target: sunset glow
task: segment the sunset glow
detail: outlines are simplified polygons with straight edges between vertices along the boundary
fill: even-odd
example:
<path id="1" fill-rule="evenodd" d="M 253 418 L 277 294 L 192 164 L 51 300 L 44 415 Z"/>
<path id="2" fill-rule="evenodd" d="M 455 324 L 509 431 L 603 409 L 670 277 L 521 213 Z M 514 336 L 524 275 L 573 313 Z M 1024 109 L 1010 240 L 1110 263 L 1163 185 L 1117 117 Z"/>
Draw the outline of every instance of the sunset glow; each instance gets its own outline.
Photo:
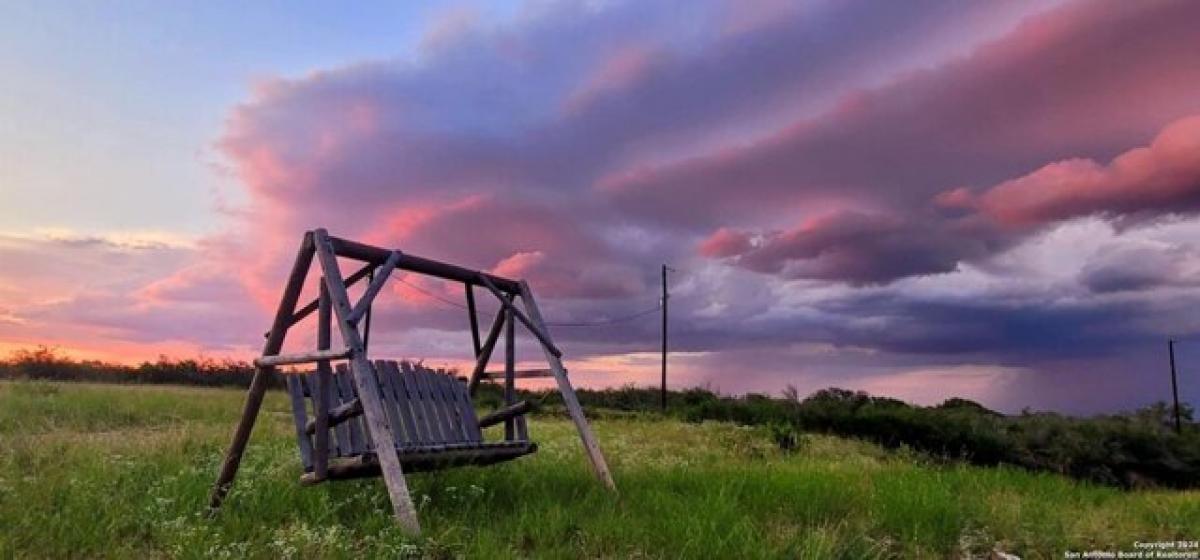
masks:
<path id="1" fill-rule="evenodd" d="M 1026 406 L 1078 412 L 1124 409 L 1167 398 L 1165 340 L 1179 337 L 1183 400 L 1200 403 L 1200 291 L 1200 2 L 752 2 L 705 0 L 679 6 L 625 1 L 438 4 L 434 7 L 243 7 L 217 2 L 183 8 L 151 2 L 118 14 L 92 8 L 53 14 L 17 7 L 0 20 L 0 59 L 7 77 L 0 99 L 0 354 L 46 344 L 74 357 L 127 363 L 170 356 L 254 359 L 303 231 L 314 229 L 531 282 L 551 323 L 594 322 L 628 316 L 659 305 L 659 265 L 671 264 L 672 387 L 705 385 L 732 393 L 848 387 L 925 403 L 961 395 L 1009 412 Z M 471 340 L 458 286 L 400 274 L 379 299 L 372 353 L 468 368 Z M 604 387 L 658 382 L 659 316 L 653 313 L 605 326 L 551 326 L 578 386 Z"/>

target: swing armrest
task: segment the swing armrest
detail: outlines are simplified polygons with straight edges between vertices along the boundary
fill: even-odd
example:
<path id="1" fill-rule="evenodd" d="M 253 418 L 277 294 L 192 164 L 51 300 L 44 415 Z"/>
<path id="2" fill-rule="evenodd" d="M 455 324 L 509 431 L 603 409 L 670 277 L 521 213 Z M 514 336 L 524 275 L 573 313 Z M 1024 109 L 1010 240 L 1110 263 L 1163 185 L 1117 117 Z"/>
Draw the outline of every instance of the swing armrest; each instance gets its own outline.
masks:
<path id="1" fill-rule="evenodd" d="M 362 403 L 357 397 L 353 401 L 338 406 L 329 411 L 328 427 L 334 427 L 342 423 L 363 413 Z M 306 434 L 311 435 L 315 434 L 316 430 L 316 418 L 309 419 L 306 425 Z"/>
<path id="2" fill-rule="evenodd" d="M 521 416 L 532 410 L 533 406 L 529 401 L 523 400 L 499 409 L 479 419 L 478 424 L 480 428 L 485 428 L 494 425 L 499 424 L 516 417 Z"/>

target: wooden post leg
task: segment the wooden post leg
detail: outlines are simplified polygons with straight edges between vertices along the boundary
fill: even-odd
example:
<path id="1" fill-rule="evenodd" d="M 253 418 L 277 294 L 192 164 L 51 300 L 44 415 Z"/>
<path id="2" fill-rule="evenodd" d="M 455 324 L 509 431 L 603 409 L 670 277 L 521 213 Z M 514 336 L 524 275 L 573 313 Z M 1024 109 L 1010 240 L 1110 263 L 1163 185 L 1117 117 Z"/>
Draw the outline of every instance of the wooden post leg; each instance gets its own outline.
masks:
<path id="1" fill-rule="evenodd" d="M 230 446 L 225 455 L 218 478 L 211 492 L 209 502 L 210 513 L 214 513 L 221 505 L 228 493 L 236 476 L 240 463 L 261 406 L 270 377 L 272 368 L 260 368 L 256 369 L 248 391 L 242 414 L 236 429 Z"/>
<path id="2" fill-rule="evenodd" d="M 337 261 L 325 230 L 319 228 L 313 232 L 316 253 L 324 273 L 332 307 L 345 344 L 352 352 L 351 369 L 362 405 L 366 428 L 375 445 L 375 450 L 398 524 L 408 532 L 414 535 L 420 534 L 420 527 L 415 506 L 412 501 L 396 450 L 395 441 L 384 411 L 376 377 L 363 349 L 361 337 L 352 319 L 352 309 Z"/>
<path id="3" fill-rule="evenodd" d="M 468 310 L 469 324 L 471 330 L 474 356 L 477 360 L 481 351 L 481 344 L 478 321 L 478 317 L 476 309 L 473 286 L 469 283 L 464 285 Z"/>
<path id="4" fill-rule="evenodd" d="M 506 406 L 511 406 L 516 402 L 515 381 L 515 319 L 511 310 L 502 310 L 506 317 L 505 338 L 505 374 L 504 397 Z M 506 420 L 504 425 L 505 435 L 505 441 L 514 441 L 516 437 L 516 421 L 511 418 Z"/>
<path id="5" fill-rule="evenodd" d="M 468 388 L 469 395 L 474 396 L 481 381 L 502 329 L 506 315 L 502 309 L 496 315 L 486 338 L 477 356 L 476 364 L 469 379 Z"/>
<path id="6" fill-rule="evenodd" d="M 416 536 L 421 532 L 416 509 L 411 497 L 401 466 L 395 444 L 395 440 L 390 429 L 379 392 L 377 377 L 365 356 L 359 355 L 353 359 L 351 369 L 362 405 L 366 428 L 375 445 L 375 450 L 397 521 L 408 532 Z"/>
<path id="7" fill-rule="evenodd" d="M 582 443 L 589 458 L 596 476 L 609 489 L 616 492 L 616 487 L 602 452 L 579 403 L 575 393 L 567 377 L 565 369 L 559 357 L 546 346 L 542 345 L 544 353 L 553 373 L 567 410 L 579 433 Z M 540 328 L 544 334 L 549 332 L 527 284 L 523 280 L 520 284 L 521 298 L 530 320 Z"/>
<path id="8" fill-rule="evenodd" d="M 325 480 L 328 475 L 329 439 L 329 412 L 331 408 L 331 400 L 332 368 L 329 361 L 318 361 L 317 365 L 314 385 L 317 394 L 313 396 L 315 415 L 314 452 L 313 473 L 316 480 Z M 331 343 L 331 309 L 328 288 L 323 277 L 319 286 L 318 309 L 318 350 L 328 350 Z"/>
<path id="9" fill-rule="evenodd" d="M 220 506 L 230 489 L 259 412 L 274 367 L 258 367 L 251 382 L 242 414 L 210 496 L 209 504 L 210 512 L 215 512 Z M 303 240 L 275 316 L 272 328 L 264 345 L 263 356 L 277 355 L 281 349 L 314 254 L 313 236 L 307 233 Z"/>

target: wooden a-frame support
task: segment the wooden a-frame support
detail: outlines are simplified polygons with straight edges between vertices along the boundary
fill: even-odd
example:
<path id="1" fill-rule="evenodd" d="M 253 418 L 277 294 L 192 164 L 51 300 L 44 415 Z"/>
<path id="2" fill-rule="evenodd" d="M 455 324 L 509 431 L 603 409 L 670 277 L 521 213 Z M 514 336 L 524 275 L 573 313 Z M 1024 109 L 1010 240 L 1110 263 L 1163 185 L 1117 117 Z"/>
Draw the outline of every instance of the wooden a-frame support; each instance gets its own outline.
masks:
<path id="1" fill-rule="evenodd" d="M 321 481 L 327 474 L 329 449 L 328 416 L 330 405 L 322 388 L 332 382 L 331 359 L 346 359 L 360 400 L 368 437 L 375 442 L 390 442 L 394 439 L 368 357 L 359 325 L 394 268 L 464 283 L 476 362 L 468 382 L 472 395 L 482 378 L 502 331 L 506 329 L 505 392 L 511 401 L 516 374 L 513 367 L 514 322 L 521 322 L 538 340 L 597 478 L 610 490 L 616 490 L 609 468 L 569 381 L 558 349 L 554 344 L 527 283 L 329 236 L 323 228 L 305 234 L 290 275 L 251 381 L 244 408 L 208 503 L 214 513 L 228 494 L 262 404 L 269 380 L 279 365 L 316 362 L 319 398 L 315 399 L 315 440 L 312 445 L 313 475 Z M 418 534 L 420 527 L 395 445 L 386 444 L 374 446 L 397 522 L 410 533 Z M 281 357 L 280 352 L 288 330 L 316 310 L 318 314 L 318 351 Z M 484 341 L 480 341 L 473 286 L 484 286 L 502 305 Z M 322 271 L 319 298 L 297 310 L 298 300 L 315 257 Z M 372 279 L 358 303 L 352 305 L 346 288 L 364 277 Z M 364 261 L 366 265 L 345 279 L 340 272 L 338 257 Z M 330 350 L 334 322 L 345 346 L 341 350 Z M 522 419 L 506 421 L 506 433 L 526 431 Z M 302 434 L 308 427 L 296 426 Z M 518 298 L 524 311 L 516 306 Z"/>

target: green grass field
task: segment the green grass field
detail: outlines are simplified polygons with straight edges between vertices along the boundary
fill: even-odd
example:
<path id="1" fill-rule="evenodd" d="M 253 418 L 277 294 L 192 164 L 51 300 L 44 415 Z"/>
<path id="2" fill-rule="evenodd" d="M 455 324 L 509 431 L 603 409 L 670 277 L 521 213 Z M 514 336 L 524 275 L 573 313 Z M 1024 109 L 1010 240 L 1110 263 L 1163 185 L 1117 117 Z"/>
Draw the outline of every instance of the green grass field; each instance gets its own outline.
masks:
<path id="1" fill-rule="evenodd" d="M 219 517 L 208 519 L 201 512 L 242 401 L 241 391 L 166 387 L 4 382 L 0 384 L 0 557 L 390 557 L 831 558 L 984 556 L 995 547 L 1029 558 L 1061 558 L 1065 549 L 1128 548 L 1135 541 L 1200 537 L 1200 492 L 1126 492 L 1013 469 L 939 465 L 910 453 L 886 452 L 871 444 L 823 436 L 807 435 L 796 453 L 781 453 L 765 430 L 596 413 L 595 428 L 620 486 L 619 498 L 606 492 L 593 480 L 569 421 L 535 417 L 530 431 L 542 447 L 536 455 L 497 467 L 464 469 L 409 476 L 425 530 L 421 539 L 409 540 L 393 526 L 380 479 L 299 486 L 299 464 L 285 396 L 270 394 L 232 493 Z"/>

